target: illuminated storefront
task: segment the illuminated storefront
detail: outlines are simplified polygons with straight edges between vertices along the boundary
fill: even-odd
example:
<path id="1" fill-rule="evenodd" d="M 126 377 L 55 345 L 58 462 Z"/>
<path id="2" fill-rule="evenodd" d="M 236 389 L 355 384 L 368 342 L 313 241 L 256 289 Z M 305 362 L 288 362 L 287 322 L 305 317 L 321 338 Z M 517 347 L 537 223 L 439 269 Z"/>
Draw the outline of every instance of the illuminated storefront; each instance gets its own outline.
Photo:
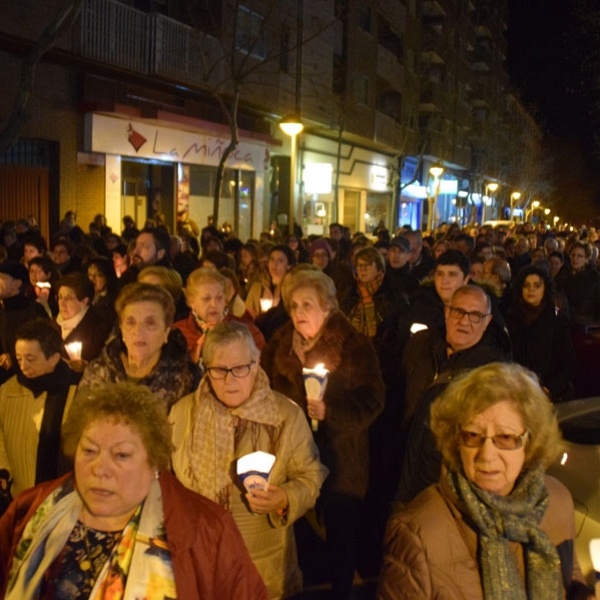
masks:
<path id="1" fill-rule="evenodd" d="M 87 114 L 85 125 L 85 151 L 105 154 L 105 212 L 109 225 L 118 230 L 123 216 L 132 215 L 139 226 L 158 214 L 172 231 L 175 227 L 177 213 L 184 211 L 202 228 L 213 213 L 217 168 L 222 153 L 229 141 L 224 132 L 217 134 L 186 124 L 184 130 L 164 121 L 129 119 L 123 116 Z M 269 169 L 270 150 L 267 142 L 241 140 L 236 149 L 228 159 L 223 181 L 219 206 L 219 226 L 228 223 L 241 239 L 247 239 L 262 230 L 265 171 Z"/>

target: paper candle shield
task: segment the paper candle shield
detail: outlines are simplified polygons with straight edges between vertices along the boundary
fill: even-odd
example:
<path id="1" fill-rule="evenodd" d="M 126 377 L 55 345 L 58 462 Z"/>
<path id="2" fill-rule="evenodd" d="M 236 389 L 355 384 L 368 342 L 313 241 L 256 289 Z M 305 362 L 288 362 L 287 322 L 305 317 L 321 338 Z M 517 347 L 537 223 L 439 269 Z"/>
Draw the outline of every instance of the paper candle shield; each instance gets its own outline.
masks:
<path id="1" fill-rule="evenodd" d="M 241 479 L 246 490 L 250 492 L 255 489 L 259 489 L 263 491 L 268 491 L 268 482 L 271 470 L 276 459 L 274 455 L 261 451 L 257 451 L 242 457 L 237 460 L 237 472 Z"/>

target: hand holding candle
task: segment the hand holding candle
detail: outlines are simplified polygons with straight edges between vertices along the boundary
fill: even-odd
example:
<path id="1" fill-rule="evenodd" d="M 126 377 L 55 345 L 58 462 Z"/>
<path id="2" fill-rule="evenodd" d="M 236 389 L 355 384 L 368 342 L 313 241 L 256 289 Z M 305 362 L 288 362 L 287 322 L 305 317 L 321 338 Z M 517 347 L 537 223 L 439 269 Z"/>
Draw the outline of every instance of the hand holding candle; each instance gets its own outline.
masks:
<path id="1" fill-rule="evenodd" d="M 329 372 L 321 362 L 311 369 L 307 368 L 303 368 L 303 374 L 306 396 L 309 401 L 314 401 L 322 402 L 327 385 Z M 311 424 L 312 430 L 316 432 L 318 429 L 318 420 L 322 420 L 323 416 L 319 419 L 315 418 L 311 418 Z M 323 413 L 324 417 L 324 411 L 318 411 Z"/>
<path id="2" fill-rule="evenodd" d="M 260 298 L 260 302 L 261 312 L 264 313 L 271 309 L 273 305 L 273 299 L 271 298 Z"/>
<path id="3" fill-rule="evenodd" d="M 70 359 L 74 361 L 80 361 L 82 352 L 82 342 L 74 342 L 67 344 L 65 344 L 65 348 Z"/>

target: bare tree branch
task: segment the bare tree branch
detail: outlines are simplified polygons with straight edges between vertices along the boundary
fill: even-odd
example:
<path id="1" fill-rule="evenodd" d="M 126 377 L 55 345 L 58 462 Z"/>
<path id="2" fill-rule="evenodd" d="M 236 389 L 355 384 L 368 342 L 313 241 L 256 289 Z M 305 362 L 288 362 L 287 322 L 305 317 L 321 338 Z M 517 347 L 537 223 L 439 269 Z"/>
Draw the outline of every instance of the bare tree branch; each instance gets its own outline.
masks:
<path id="1" fill-rule="evenodd" d="M 27 118 L 27 106 L 32 95 L 36 68 L 44 54 L 52 48 L 62 33 L 72 27 L 81 9 L 84 0 L 71 0 L 57 15 L 44 31 L 25 59 L 22 65 L 19 86 L 13 109 L 6 125 L 0 136 L 0 155 L 4 153 L 15 144 L 19 137 Z"/>

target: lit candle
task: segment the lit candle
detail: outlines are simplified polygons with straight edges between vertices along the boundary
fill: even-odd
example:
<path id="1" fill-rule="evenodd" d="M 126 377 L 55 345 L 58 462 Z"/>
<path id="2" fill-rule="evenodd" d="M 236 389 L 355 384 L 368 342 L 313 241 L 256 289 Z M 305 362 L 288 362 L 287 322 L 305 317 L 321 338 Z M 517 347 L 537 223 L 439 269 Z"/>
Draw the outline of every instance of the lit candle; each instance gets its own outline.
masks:
<path id="1" fill-rule="evenodd" d="M 82 342 L 74 342 L 67 344 L 65 344 L 65 348 L 71 360 L 81 360 Z"/>
<path id="2" fill-rule="evenodd" d="M 329 371 L 325 368 L 323 363 L 319 363 L 313 369 L 303 368 L 303 376 L 306 395 L 309 399 L 322 401 L 327 386 Z M 312 430 L 316 432 L 318 429 L 318 419 L 311 419 L 311 424 Z"/>
<path id="3" fill-rule="evenodd" d="M 260 301 L 261 312 L 266 312 L 272 308 L 273 304 L 273 299 L 269 298 L 261 298 Z"/>

